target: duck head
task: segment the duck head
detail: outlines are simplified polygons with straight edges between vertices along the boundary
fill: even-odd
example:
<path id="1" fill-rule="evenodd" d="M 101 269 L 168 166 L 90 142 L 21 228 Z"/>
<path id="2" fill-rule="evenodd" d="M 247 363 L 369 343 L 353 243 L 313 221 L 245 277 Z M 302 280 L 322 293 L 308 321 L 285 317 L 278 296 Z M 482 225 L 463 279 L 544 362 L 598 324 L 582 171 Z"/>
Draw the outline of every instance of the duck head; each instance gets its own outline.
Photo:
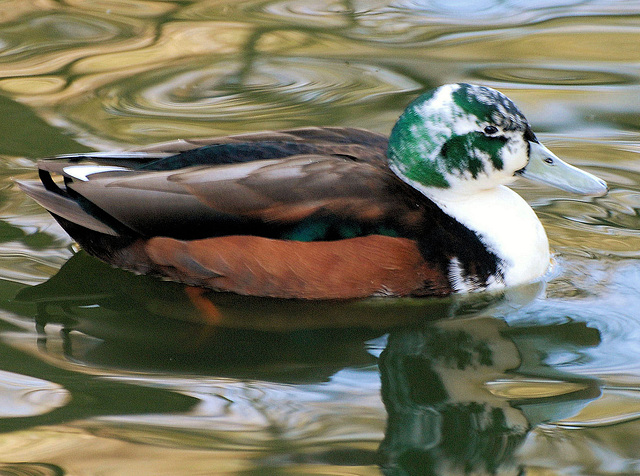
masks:
<path id="1" fill-rule="evenodd" d="M 526 119 L 513 102 L 503 94 L 491 88 L 461 83 L 444 85 L 420 96 L 408 106 L 396 124 L 390 136 L 388 154 L 391 169 L 402 179 L 430 196 L 443 195 L 466 196 L 512 182 L 518 176 L 541 182 L 575 193 L 598 196 L 605 194 L 608 190 L 605 182 L 591 174 L 565 163 L 537 140 Z"/>

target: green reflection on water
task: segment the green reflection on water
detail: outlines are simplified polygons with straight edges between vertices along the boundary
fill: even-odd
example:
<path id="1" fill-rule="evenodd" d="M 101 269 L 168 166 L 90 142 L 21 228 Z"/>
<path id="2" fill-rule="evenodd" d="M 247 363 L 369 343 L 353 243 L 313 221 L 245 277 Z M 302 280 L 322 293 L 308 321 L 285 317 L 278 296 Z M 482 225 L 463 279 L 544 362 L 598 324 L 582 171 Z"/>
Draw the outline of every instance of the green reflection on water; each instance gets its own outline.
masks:
<path id="1" fill-rule="evenodd" d="M 0 109 L 7 120 L 0 121 L 0 142 L 2 146 L 1 153 L 5 155 L 35 157 L 40 157 L 72 152 L 81 152 L 91 150 L 78 143 L 58 128 L 52 126 L 43 120 L 31 109 L 4 96 L 0 96 Z"/>

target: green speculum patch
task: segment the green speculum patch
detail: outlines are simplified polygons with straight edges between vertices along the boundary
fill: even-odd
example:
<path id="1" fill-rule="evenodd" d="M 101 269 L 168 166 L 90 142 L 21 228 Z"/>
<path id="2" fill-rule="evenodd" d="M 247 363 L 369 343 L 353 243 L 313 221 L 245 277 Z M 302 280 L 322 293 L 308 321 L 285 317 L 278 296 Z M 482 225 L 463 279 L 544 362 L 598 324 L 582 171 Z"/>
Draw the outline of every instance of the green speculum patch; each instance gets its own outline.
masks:
<path id="1" fill-rule="evenodd" d="M 373 224 L 361 222 L 356 219 L 343 219 L 337 216 L 325 216 L 323 217 L 311 217 L 305 220 L 283 233 L 279 238 L 287 240 L 307 242 L 345 239 L 374 234 L 395 237 L 400 236 L 397 230 L 389 226 L 382 224 Z"/>

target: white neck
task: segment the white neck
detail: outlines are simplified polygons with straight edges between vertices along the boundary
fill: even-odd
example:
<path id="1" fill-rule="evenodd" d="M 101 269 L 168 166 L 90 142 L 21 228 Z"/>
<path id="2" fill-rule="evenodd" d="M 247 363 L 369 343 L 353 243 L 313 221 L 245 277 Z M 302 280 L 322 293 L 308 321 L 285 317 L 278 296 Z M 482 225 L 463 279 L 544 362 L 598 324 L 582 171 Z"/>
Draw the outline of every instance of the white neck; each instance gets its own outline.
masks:
<path id="1" fill-rule="evenodd" d="M 504 186 L 499 186 L 464 196 L 431 188 L 421 190 L 445 212 L 466 227 L 475 232 L 484 245 L 500 259 L 504 282 L 491 282 L 489 288 L 497 288 L 503 285 L 512 286 L 534 281 L 544 275 L 550 265 L 550 257 L 548 240 L 542 225 L 532 209 L 517 193 Z M 473 283 L 466 282 L 462 276 L 451 276 L 458 291 L 473 291 Z M 450 274 L 459 272 L 459 265 L 452 263 Z"/>
<path id="2" fill-rule="evenodd" d="M 393 163 L 389 166 L 397 176 L 432 200 L 447 214 L 475 233 L 484 245 L 500 259 L 499 269 L 503 276 L 502 280 L 494 279 L 489 282 L 488 289 L 495 289 L 506 286 L 513 286 L 535 281 L 546 273 L 550 265 L 550 256 L 548 239 L 541 223 L 531 207 L 515 192 L 503 185 L 483 190 L 478 190 L 466 195 L 446 189 L 427 187 L 404 176 Z M 469 292 L 479 289 L 473 281 L 464 278 L 459 261 L 454 256 L 449 266 L 449 277 L 456 292 Z"/>

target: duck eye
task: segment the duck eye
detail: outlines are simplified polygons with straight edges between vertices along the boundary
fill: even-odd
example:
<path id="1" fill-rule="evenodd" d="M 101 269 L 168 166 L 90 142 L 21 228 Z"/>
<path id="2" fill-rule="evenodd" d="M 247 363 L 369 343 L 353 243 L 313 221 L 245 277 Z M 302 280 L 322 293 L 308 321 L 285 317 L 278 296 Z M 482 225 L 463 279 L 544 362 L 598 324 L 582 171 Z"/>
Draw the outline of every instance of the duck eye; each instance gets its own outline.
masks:
<path id="1" fill-rule="evenodd" d="M 484 134 L 488 135 L 492 135 L 497 133 L 498 132 L 498 128 L 492 125 L 489 125 L 484 128 Z"/>
<path id="2" fill-rule="evenodd" d="M 554 162 L 552 158 L 547 157 L 547 158 L 544 159 L 544 162 L 548 164 L 552 165 Z"/>

